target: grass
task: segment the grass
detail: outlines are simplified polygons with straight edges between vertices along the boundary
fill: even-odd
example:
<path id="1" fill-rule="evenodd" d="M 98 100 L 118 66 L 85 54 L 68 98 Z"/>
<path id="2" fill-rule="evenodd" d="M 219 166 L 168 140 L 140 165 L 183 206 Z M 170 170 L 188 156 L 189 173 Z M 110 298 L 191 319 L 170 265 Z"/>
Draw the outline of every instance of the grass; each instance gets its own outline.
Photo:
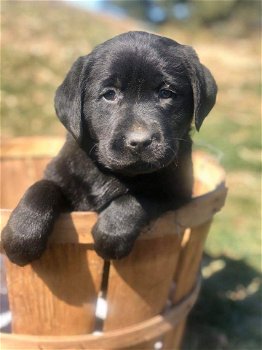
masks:
<path id="1" fill-rule="evenodd" d="M 261 348 L 261 216 L 261 147 L 260 108 L 261 83 L 260 78 L 260 44 L 259 27 L 254 27 L 251 32 L 244 28 L 238 18 L 212 27 L 200 27 L 169 24 L 158 28 L 158 32 L 195 47 L 201 59 L 211 70 L 216 78 L 219 88 L 217 105 L 205 122 L 199 134 L 194 132 L 195 147 L 203 149 L 213 154 L 226 169 L 229 192 L 225 207 L 216 217 L 207 241 L 204 263 L 204 270 L 209 277 L 205 278 L 199 301 L 189 319 L 189 326 L 184 345 L 184 350 L 214 350 L 218 349 L 256 350 Z M 64 134 L 64 129 L 55 117 L 53 105 L 53 97 L 56 87 L 60 84 L 73 61 L 79 56 L 87 53 L 97 44 L 121 32 L 140 29 L 142 25 L 132 20 L 123 21 L 86 13 L 60 5 L 58 2 L 2 2 L 2 41 L 3 45 L 1 58 L 2 88 L 2 137 L 11 137 L 23 135 L 48 134 L 55 135 Z"/>

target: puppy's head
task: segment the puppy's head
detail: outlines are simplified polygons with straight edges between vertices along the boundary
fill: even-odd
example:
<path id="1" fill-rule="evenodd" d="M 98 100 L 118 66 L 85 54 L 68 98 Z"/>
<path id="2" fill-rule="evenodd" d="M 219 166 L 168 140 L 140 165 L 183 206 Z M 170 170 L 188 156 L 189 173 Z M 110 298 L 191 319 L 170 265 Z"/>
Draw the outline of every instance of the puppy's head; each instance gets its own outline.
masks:
<path id="1" fill-rule="evenodd" d="M 199 129 L 204 119 L 212 108 L 216 98 L 216 84 L 210 72 L 199 61 L 197 56 L 191 47 L 181 45 L 172 40 L 155 35 L 142 32 L 129 32 L 116 37 L 98 46 L 91 54 L 79 58 L 74 64 L 56 93 L 55 104 L 57 115 L 68 130 L 86 152 L 103 166 L 117 172 L 133 175 L 155 171 L 166 166 L 176 158 L 179 148 L 183 142 L 187 142 L 191 123 L 193 118 L 197 129 Z"/>

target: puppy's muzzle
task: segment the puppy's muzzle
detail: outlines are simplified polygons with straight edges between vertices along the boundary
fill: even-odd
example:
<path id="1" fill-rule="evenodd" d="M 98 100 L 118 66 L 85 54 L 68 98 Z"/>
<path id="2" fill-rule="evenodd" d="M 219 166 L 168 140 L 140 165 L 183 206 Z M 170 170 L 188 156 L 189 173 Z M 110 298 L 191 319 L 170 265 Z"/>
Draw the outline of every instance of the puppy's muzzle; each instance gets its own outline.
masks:
<path id="1" fill-rule="evenodd" d="M 147 149 L 152 143 L 154 141 L 156 141 L 160 139 L 160 135 L 156 133 L 151 132 L 148 130 L 140 130 L 136 131 L 129 131 L 125 136 L 125 148 L 134 153 L 140 153 Z"/>

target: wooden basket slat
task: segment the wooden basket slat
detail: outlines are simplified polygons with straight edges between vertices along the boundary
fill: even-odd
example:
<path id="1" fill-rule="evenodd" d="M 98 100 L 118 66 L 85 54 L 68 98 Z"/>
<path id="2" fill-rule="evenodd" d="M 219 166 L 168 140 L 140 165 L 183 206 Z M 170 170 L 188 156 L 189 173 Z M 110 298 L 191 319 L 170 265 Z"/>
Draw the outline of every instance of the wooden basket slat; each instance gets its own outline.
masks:
<path id="1" fill-rule="evenodd" d="M 14 208 L 24 193 L 27 188 L 42 177 L 43 171 L 50 160 L 53 157 L 58 153 L 64 142 L 62 138 L 46 137 L 18 137 L 20 138 L 6 139 L 2 140 L 1 147 L 1 208 Z"/>
<path id="2" fill-rule="evenodd" d="M 174 279 L 176 283 L 176 288 L 172 301 L 175 303 L 188 294 L 193 287 L 194 283 L 194 279 L 199 272 L 203 250 L 206 238 L 211 225 L 211 221 L 209 221 L 195 228 L 188 229 L 184 236 L 184 241 L 182 241 L 182 247 L 177 269 Z"/>
<path id="3" fill-rule="evenodd" d="M 65 140 L 63 137 L 45 136 L 32 136 L 30 137 L 26 137 L 6 138 L 2 140 L 1 147 L 1 159 L 17 159 L 32 158 L 36 159 L 41 158 L 48 158 L 50 159 L 56 155 L 62 147 Z"/>
<path id="4" fill-rule="evenodd" d="M 40 158 L 31 158 L 9 159 L 2 159 L 1 164 L 1 208 L 14 208 L 23 195 L 26 189 L 38 180 L 42 178 L 43 171 L 51 159 L 47 157 L 42 157 Z"/>
<path id="5" fill-rule="evenodd" d="M 194 281 L 196 277 L 200 272 L 201 261 L 205 242 L 211 223 L 211 221 L 208 221 L 200 226 L 186 230 L 182 243 L 182 247 L 180 255 L 176 273 L 174 279 L 176 284 L 176 288 L 172 298 L 172 302 L 176 303 L 187 295 L 192 289 L 194 285 Z M 169 333 L 169 337 L 168 342 L 174 349 L 179 348 L 183 335 L 186 323 L 185 318 L 180 324 L 175 327 L 173 331 Z"/>
<path id="6" fill-rule="evenodd" d="M 141 240 L 137 241 L 133 250 L 130 255 L 122 260 L 113 262 L 110 271 L 108 291 L 107 297 L 108 303 L 108 315 L 105 321 L 104 331 L 118 329 L 120 325 L 124 327 L 146 320 L 158 314 L 164 309 L 178 258 L 181 238 L 177 235 L 153 238 L 150 240 Z"/>
<path id="7" fill-rule="evenodd" d="M 6 258 L 7 278 L 7 284 L 11 310 L 13 315 L 12 320 L 12 331 L 16 333 L 42 335 L 64 335 L 91 333 L 94 329 L 96 300 L 100 288 L 103 269 L 103 260 L 90 250 L 84 245 L 57 245 L 49 248 L 40 259 L 24 267 L 19 267 L 11 263 Z"/>
<path id="8" fill-rule="evenodd" d="M 24 348 L 32 350 L 41 349 L 65 349 L 69 350 L 76 349 L 124 349 L 133 346 L 141 349 L 140 344 L 150 341 L 155 338 L 161 336 L 167 332 L 172 330 L 173 326 L 179 323 L 188 313 L 194 304 L 198 295 L 200 287 L 200 280 L 198 280 L 194 288 L 190 294 L 180 302 L 172 308 L 164 315 L 158 315 L 150 319 L 131 326 L 108 332 L 95 336 L 91 334 L 83 335 L 61 336 L 42 336 L 32 335 L 10 334 L 2 333 L 0 337 L 1 345 L 6 349 L 15 349 L 19 350 Z"/>

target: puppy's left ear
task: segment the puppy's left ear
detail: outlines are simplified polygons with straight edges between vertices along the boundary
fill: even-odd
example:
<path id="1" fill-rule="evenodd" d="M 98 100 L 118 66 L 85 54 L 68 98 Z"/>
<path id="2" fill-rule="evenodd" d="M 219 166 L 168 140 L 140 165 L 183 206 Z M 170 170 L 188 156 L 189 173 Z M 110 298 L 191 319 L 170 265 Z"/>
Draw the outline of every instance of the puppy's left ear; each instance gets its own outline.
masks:
<path id="1" fill-rule="evenodd" d="M 183 57 L 191 82 L 193 92 L 194 104 L 194 113 L 195 125 L 198 132 L 204 119 L 209 113 L 213 107 L 216 101 L 217 87 L 216 83 L 211 73 L 205 66 L 201 64 L 197 55 L 193 48 L 189 46 L 182 46 Z"/>
<path id="2" fill-rule="evenodd" d="M 67 75 L 62 84 L 58 88 L 56 92 L 55 99 L 55 108 L 57 116 L 67 129 L 80 144 L 82 135 L 82 117 L 83 119 L 82 111 L 82 107 L 85 90 L 84 84 L 85 82 L 86 69 L 88 62 L 88 56 L 84 56 L 78 58 L 73 65 Z"/>

